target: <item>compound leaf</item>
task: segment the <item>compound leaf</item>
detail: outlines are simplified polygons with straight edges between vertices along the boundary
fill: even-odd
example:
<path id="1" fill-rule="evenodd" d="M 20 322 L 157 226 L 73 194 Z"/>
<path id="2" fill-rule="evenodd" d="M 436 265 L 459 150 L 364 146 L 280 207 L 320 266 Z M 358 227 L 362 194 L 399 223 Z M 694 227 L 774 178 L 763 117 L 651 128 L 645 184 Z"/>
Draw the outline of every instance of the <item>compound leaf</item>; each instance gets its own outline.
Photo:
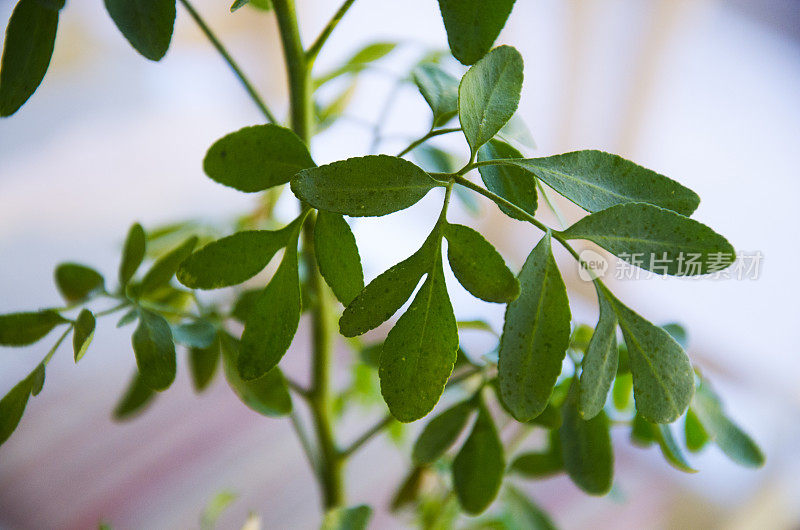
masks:
<path id="1" fill-rule="evenodd" d="M 90 267 L 74 263 L 65 263 L 57 266 L 55 273 L 55 280 L 57 288 L 66 301 L 72 303 L 82 301 L 95 292 L 102 291 L 104 287 L 104 279 L 102 275 Z"/>
<path id="2" fill-rule="evenodd" d="M 176 376 L 176 354 L 171 330 L 167 321 L 161 315 L 139 307 L 139 323 L 132 336 L 132 343 L 142 383 L 156 391 L 162 391 L 170 386 Z"/>
<path id="3" fill-rule="evenodd" d="M 583 418 L 588 420 L 600 413 L 604 406 L 610 389 L 616 375 L 618 366 L 617 325 L 617 319 L 613 308 L 610 303 L 602 294 L 598 293 L 600 312 L 599 320 L 590 340 L 582 362 L 582 372 L 580 378 L 579 410 Z"/>
<path id="4" fill-rule="evenodd" d="M 425 427 L 417 439 L 413 447 L 412 458 L 417 464 L 428 464 L 432 463 L 442 456 L 456 440 L 464 428 L 474 407 L 468 400 L 457 404 L 434 417 Z"/>
<path id="5" fill-rule="evenodd" d="M 75 322 L 73 334 L 73 341 L 74 359 L 76 363 L 84 356 L 94 336 L 96 320 L 92 312 L 87 309 L 83 309 L 79 314 Z"/>
<path id="6" fill-rule="evenodd" d="M 460 62 L 466 65 L 472 65 L 487 54 L 504 26 L 512 10 L 515 0 L 439 0 L 439 5 L 448 38 L 448 42 L 452 53 Z"/>
<path id="7" fill-rule="evenodd" d="M 502 165 L 490 166 L 479 166 L 479 171 L 483 182 L 489 190 L 511 202 L 531 215 L 535 214 L 538 204 L 538 200 L 535 177 L 529 172 L 511 165 Z M 498 140 L 492 139 L 478 150 L 478 160 L 483 161 L 495 159 L 522 158 L 521 153 L 507 143 Z M 503 205 L 498 206 L 506 215 L 516 219 L 526 221 L 526 219 L 517 212 Z"/>
<path id="8" fill-rule="evenodd" d="M 176 13 L 176 0 L 104 0 L 107 11 L 118 28 L 133 47 L 143 56 L 152 61 L 159 61 L 166 54 L 171 41 Z"/>
<path id="9" fill-rule="evenodd" d="M 349 226 L 342 216 L 322 210 L 317 215 L 314 237 L 314 248 L 320 272 L 336 296 L 345 306 L 351 303 L 364 288 L 364 282 L 362 266 L 355 238 Z"/>
<path id="10" fill-rule="evenodd" d="M 24 312 L 0 315 L 0 345 L 7 346 L 25 346 L 36 342 L 47 335 L 53 328 L 69 321 L 53 310 L 45 310 L 38 312 Z"/>

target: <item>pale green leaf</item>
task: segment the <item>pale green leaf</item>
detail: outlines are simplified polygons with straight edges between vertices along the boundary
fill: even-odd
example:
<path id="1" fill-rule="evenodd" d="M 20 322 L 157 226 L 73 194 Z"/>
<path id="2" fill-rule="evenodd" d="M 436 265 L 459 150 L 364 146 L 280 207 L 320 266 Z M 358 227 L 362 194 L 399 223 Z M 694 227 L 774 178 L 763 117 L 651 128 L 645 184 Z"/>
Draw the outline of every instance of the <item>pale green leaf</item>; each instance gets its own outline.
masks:
<path id="1" fill-rule="evenodd" d="M 664 457 L 670 465 L 681 471 L 688 473 L 695 473 L 698 471 L 691 467 L 672 433 L 670 426 L 666 424 L 653 425 L 653 430 Z"/>
<path id="2" fill-rule="evenodd" d="M 503 28 L 512 10 L 515 0 L 439 0 L 439 5 L 448 38 L 448 42 L 453 55 L 461 62 L 466 65 L 473 64 L 487 54 Z"/>
<path id="3" fill-rule="evenodd" d="M 144 231 L 140 224 L 136 223 L 130 228 L 124 244 L 121 261 L 119 269 L 119 279 L 120 287 L 124 288 L 136 272 L 144 259 L 146 242 Z"/>
<path id="4" fill-rule="evenodd" d="M 178 325 L 173 328 L 173 337 L 175 342 L 193 348 L 209 348 L 215 340 L 216 336 L 216 329 L 213 324 L 205 320 L 196 320 L 191 322 Z"/>
<path id="5" fill-rule="evenodd" d="M 600 312 L 599 320 L 587 348 L 582 363 L 582 372 L 580 378 L 579 410 L 583 418 L 589 420 L 601 412 L 604 406 L 610 389 L 616 375 L 618 366 L 617 325 L 616 313 L 610 303 L 602 294 L 598 292 L 598 297 Z"/>
<path id="6" fill-rule="evenodd" d="M 522 209 L 531 215 L 535 215 L 538 204 L 538 200 L 535 177 L 529 172 L 520 168 L 508 165 L 498 165 L 494 166 L 480 166 L 479 170 L 482 180 L 488 189 Z M 492 139 L 478 150 L 478 160 L 483 161 L 495 159 L 521 158 L 521 153 L 507 143 Z M 507 215 L 516 219 L 526 221 L 527 219 L 514 210 L 502 205 L 498 207 Z"/>
<path id="7" fill-rule="evenodd" d="M 290 413 L 292 409 L 292 403 L 287 383 L 280 369 L 276 367 L 270 370 L 258 379 L 247 381 L 241 378 L 237 367 L 240 363 L 240 345 L 231 336 L 223 335 L 221 339 L 224 371 L 229 384 L 240 399 L 251 409 L 263 415 L 270 417 L 277 417 L 284 416 Z"/>
<path id="8" fill-rule="evenodd" d="M 132 336 L 132 343 L 136 358 L 138 369 L 143 383 L 153 390 L 160 391 L 164 390 L 170 386 L 176 376 L 176 355 L 171 330 L 167 321 L 161 316 L 149 310 L 139 308 L 139 323 Z"/>
<path id="9" fill-rule="evenodd" d="M 214 530 L 218 517 L 239 497 L 234 492 L 228 491 L 221 491 L 212 498 L 205 507 L 201 516 L 201 528 L 204 530 Z"/>
<path id="10" fill-rule="evenodd" d="M 520 117 L 518 112 L 504 125 L 498 133 L 496 137 L 509 144 L 515 145 L 523 149 L 536 149 L 536 143 L 525 121 Z"/>
<path id="11" fill-rule="evenodd" d="M 366 530 L 370 519 L 372 515 L 372 508 L 366 505 L 361 505 L 353 507 L 348 507 L 336 508 L 328 511 L 325 515 L 321 528 L 323 530 Z"/>
<path id="12" fill-rule="evenodd" d="M 104 0 L 106 9 L 118 28 L 133 47 L 142 55 L 151 61 L 158 61 L 166 54 L 171 41 L 176 13 L 176 0 Z"/>
<path id="13" fill-rule="evenodd" d="M 456 440 L 464 428 L 474 407 L 468 400 L 457 404 L 437 415 L 427 424 L 417 439 L 413 447 L 412 458 L 417 464 L 431 464 L 445 453 Z"/>
<path id="14" fill-rule="evenodd" d="M 342 216 L 322 210 L 318 212 L 315 226 L 314 241 L 314 248 L 320 272 L 338 299 L 345 305 L 351 303 L 365 287 L 361 262 L 356 241 L 349 226 Z"/>
<path id="15" fill-rule="evenodd" d="M 126 421 L 138 415 L 145 410 L 146 407 L 150 405 L 155 398 L 157 393 L 144 383 L 140 374 L 137 372 L 133 376 L 125 393 L 117 404 L 113 412 L 113 418 L 117 421 Z"/>
<path id="16" fill-rule="evenodd" d="M 96 320 L 92 312 L 87 309 L 83 309 L 78 316 L 74 325 L 73 340 L 74 359 L 76 363 L 84 356 L 94 336 Z"/>
<path id="17" fill-rule="evenodd" d="M 55 280 L 57 288 L 66 301 L 72 303 L 84 300 L 91 295 L 104 289 L 104 279 L 102 275 L 90 267 L 74 263 L 63 263 L 58 266 L 55 271 Z"/>
<path id="18" fill-rule="evenodd" d="M 0 315 L 0 346 L 25 346 L 36 342 L 47 335 L 54 327 L 69 322 L 54 310 L 46 310 L 38 312 L 25 312 Z"/>
<path id="19" fill-rule="evenodd" d="M 422 64 L 412 71 L 412 79 L 431 109 L 433 114 L 432 127 L 439 127 L 445 124 L 458 113 L 458 91 L 459 81 L 436 64 Z"/>
<path id="20" fill-rule="evenodd" d="M 315 79 L 314 82 L 316 88 L 323 84 L 342 75 L 349 74 L 357 74 L 374 62 L 381 59 L 390 53 L 397 47 L 397 43 L 393 42 L 377 42 L 366 45 L 360 49 L 345 61 L 342 65 L 327 73 Z"/>

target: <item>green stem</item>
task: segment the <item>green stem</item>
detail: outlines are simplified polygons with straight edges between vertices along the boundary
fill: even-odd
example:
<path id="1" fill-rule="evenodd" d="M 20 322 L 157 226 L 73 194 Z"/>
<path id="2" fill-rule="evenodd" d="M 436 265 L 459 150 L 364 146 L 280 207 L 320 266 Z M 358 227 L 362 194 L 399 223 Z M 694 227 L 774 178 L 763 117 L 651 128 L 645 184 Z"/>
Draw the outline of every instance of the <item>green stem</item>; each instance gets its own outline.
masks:
<path id="1" fill-rule="evenodd" d="M 435 130 L 431 129 L 427 134 L 411 143 L 411 144 L 395 156 L 401 157 L 411 151 L 418 146 L 423 143 L 432 138 L 437 136 L 459 131 L 463 130 L 459 127 L 452 128 L 447 128 Z"/>
<path id="2" fill-rule="evenodd" d="M 330 36 L 333 31 L 352 5 L 355 0 L 345 0 L 314 42 L 309 48 L 306 54 L 306 58 L 309 63 L 313 63 L 320 51 L 322 47 Z"/>
<path id="3" fill-rule="evenodd" d="M 187 0 L 179 0 L 209 40 L 226 62 L 238 79 L 248 93 L 250 97 L 265 117 L 271 123 L 277 123 L 277 120 L 241 69 L 229 53 L 191 3 Z"/>
<path id="4" fill-rule="evenodd" d="M 346 448 L 340 452 L 341 457 L 346 458 L 354 453 L 371 439 L 382 431 L 394 421 L 394 417 L 389 414 L 375 424 Z"/>

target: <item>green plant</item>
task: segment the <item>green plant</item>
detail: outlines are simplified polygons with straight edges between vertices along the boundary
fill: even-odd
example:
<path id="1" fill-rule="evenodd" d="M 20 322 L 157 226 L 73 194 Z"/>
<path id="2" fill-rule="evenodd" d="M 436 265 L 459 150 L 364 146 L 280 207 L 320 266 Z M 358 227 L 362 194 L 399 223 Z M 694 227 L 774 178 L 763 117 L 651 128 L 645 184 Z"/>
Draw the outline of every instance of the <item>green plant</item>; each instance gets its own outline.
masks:
<path id="1" fill-rule="evenodd" d="M 368 155 L 317 166 L 308 148 L 312 136 L 342 116 L 360 74 L 393 50 L 395 43 L 368 45 L 335 70 L 312 77 L 313 62 L 354 0 L 346 0 L 319 36 L 307 49 L 301 44 L 293 0 L 250 2 L 277 17 L 289 79 L 290 107 L 287 127 L 281 126 L 258 93 L 188 0 L 178 0 L 222 55 L 268 122 L 233 132 L 211 146 L 202 165 L 209 178 L 243 192 L 262 192 L 256 209 L 220 231 L 234 233 L 218 239 L 194 223 L 179 223 L 147 231 L 135 223 L 125 240 L 116 289 L 107 289 L 105 278 L 91 267 L 70 263 L 59 265 L 54 276 L 66 306 L 0 316 L 0 345 L 23 346 L 37 342 L 57 327 L 65 330 L 41 363 L 0 401 L 0 444 L 13 433 L 30 398 L 42 391 L 47 363 L 71 332 L 76 363 L 87 353 L 98 318 L 122 313 L 118 327 L 138 322 L 131 338 L 138 369 L 113 414 L 121 420 L 134 416 L 171 385 L 176 375 L 176 343 L 188 348 L 188 362 L 197 391 L 207 388 L 221 362 L 229 385 L 245 404 L 265 416 L 289 416 L 320 485 L 326 528 L 365 527 L 371 510 L 364 506 L 346 508 L 343 469 L 349 457 L 377 434 L 428 416 L 448 388 L 455 399 L 426 425 L 413 446 L 411 471 L 399 487 L 391 509 L 413 506 L 421 527 L 450 526 L 461 511 L 479 515 L 494 501 L 506 475 L 535 479 L 564 471 L 585 492 L 602 496 L 610 490 L 614 473 L 610 426 L 627 426 L 635 444 L 658 444 L 668 462 L 682 471 L 693 472 L 669 425 L 682 418 L 687 449 L 697 452 L 712 440 L 737 463 L 758 467 L 764 460 L 759 448 L 724 413 L 717 395 L 685 354 L 685 332 L 677 325 L 657 327 L 630 309 L 594 276 L 600 315 L 595 328 L 572 322 L 566 290 L 550 247 L 557 243 L 583 264 L 570 240 L 589 240 L 630 263 L 670 275 L 699 275 L 720 270 L 735 261 L 734 248 L 718 233 L 689 217 L 699 205 L 698 195 L 674 181 L 617 156 L 598 151 L 581 151 L 540 158 L 525 158 L 514 144 L 528 139 L 516 113 L 523 81 L 523 57 L 511 46 L 492 47 L 515 1 L 439 0 L 452 55 L 469 68 L 460 80 L 450 73 L 444 53 L 426 54 L 402 82 L 414 82 L 433 113 L 428 131 L 396 156 Z M 7 29 L 0 73 L 0 115 L 10 116 L 32 95 L 46 73 L 64 0 L 18 0 Z M 344 217 L 383 216 L 411 206 L 435 189 L 443 189 L 442 210 L 420 250 L 365 285 L 356 241 Z M 532 224 L 544 232 L 517 276 L 493 247 L 478 231 L 446 220 L 454 190 L 488 198 L 512 219 Z M 132 46 L 149 60 L 160 60 L 170 45 L 177 0 L 105 0 L 107 11 Z M 459 329 L 493 331 L 487 323 L 456 321 L 444 277 L 443 245 L 446 239 L 448 264 L 463 287 L 480 300 L 508 305 L 497 351 L 475 360 L 459 349 Z M 389 414 L 349 445 L 341 446 L 335 435 L 335 421 L 346 407 L 373 401 L 376 377 Z M 302 311 L 311 313 L 310 384 L 287 379 L 278 365 L 295 336 Z M 500 526 L 530 525 L 546 527 L 553 524 L 526 496 L 509 484 L 501 510 L 489 516 Z M 590 213 L 562 231 L 546 226 L 534 216 L 552 189 Z M 336 335 L 337 300 L 344 306 L 337 328 L 355 353 L 350 387 L 332 387 L 332 351 Z M 199 297 L 197 291 L 239 286 L 260 273 L 281 250 L 280 264 L 265 287 L 235 291 L 235 299 Z M 298 200 L 299 215 L 288 224 L 274 218 L 273 205 L 287 184 Z M 462 132 L 470 149 L 463 160 L 428 143 L 435 136 Z M 546 450 L 513 455 L 519 442 L 535 429 L 548 430 Z M 414 295 L 382 343 L 365 343 L 358 337 L 389 320 Z M 316 89 L 335 79 L 347 80 L 342 91 L 325 105 L 316 98 Z M 293 395 L 308 406 L 313 423 L 313 441 L 294 409 Z M 515 436 L 504 444 L 494 423 L 502 417 Z M 469 425 L 469 434 L 453 459 L 447 454 Z M 153 260 L 145 274 L 136 276 L 145 260 Z M 467 178 L 477 169 L 483 186 Z M 236 0 L 232 12 L 249 2 Z M 111 307 L 93 311 L 99 301 Z M 402 157 L 411 154 L 420 166 Z"/>

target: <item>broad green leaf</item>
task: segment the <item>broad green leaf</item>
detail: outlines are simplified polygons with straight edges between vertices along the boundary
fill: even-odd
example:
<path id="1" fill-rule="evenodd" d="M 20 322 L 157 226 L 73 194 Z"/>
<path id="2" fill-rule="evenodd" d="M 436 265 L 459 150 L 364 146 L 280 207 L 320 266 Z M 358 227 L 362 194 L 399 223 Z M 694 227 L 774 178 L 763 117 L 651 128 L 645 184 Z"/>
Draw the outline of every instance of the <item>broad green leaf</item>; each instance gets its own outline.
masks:
<path id="1" fill-rule="evenodd" d="M 220 347 L 219 340 L 215 338 L 209 347 L 203 348 L 194 347 L 189 350 L 189 366 L 194 388 L 196 392 L 201 392 L 206 389 L 213 379 L 219 364 L 220 352 Z"/>
<path id="2" fill-rule="evenodd" d="M 201 529 L 206 530 L 213 530 L 216 526 L 216 522 L 219 517 L 239 496 L 235 493 L 230 491 L 221 491 L 212 498 L 205 507 L 201 516 Z"/>
<path id="3" fill-rule="evenodd" d="M 318 212 L 315 226 L 314 241 L 314 248 L 320 272 L 338 299 L 345 305 L 351 303 L 364 288 L 364 281 L 360 258 L 356 241 L 349 226 L 342 216 L 322 210 Z"/>
<path id="4" fill-rule="evenodd" d="M 54 47 L 59 17 L 58 9 L 49 8 L 34 0 L 20 0 L 13 11 L 6 30 L 2 58 L 0 62 L 0 116 L 11 116 L 26 102 L 39 86 L 49 66 Z"/>
<path id="5" fill-rule="evenodd" d="M 104 289 L 104 279 L 102 275 L 93 269 L 83 265 L 72 263 L 59 264 L 55 271 L 55 281 L 59 291 L 66 301 L 71 303 L 81 301 L 85 299 L 90 295 Z"/>
<path id="6" fill-rule="evenodd" d="M 515 525 L 511 528 L 523 528 L 527 530 L 556 530 L 557 528 L 549 516 L 524 493 L 513 486 L 507 486 L 505 494 L 506 500 L 514 519 Z"/>
<path id="7" fill-rule="evenodd" d="M 461 81 L 459 88 L 459 114 L 461 126 L 473 153 L 492 138 L 513 115 L 518 106 L 523 80 L 523 60 L 518 51 L 511 46 L 500 46 L 490 52 L 466 72 Z"/>
<path id="8" fill-rule="evenodd" d="M 582 363 L 582 370 L 580 381 L 579 411 L 584 419 L 591 419 L 602 411 L 612 384 L 616 375 L 618 366 L 617 325 L 616 313 L 610 303 L 602 294 L 598 292 L 598 298 L 600 310 L 599 320 L 585 353 Z"/>
<path id="9" fill-rule="evenodd" d="M 119 279 L 120 287 L 124 288 L 136 272 L 143 260 L 145 255 L 145 234 L 143 229 L 140 224 L 136 223 L 130 228 L 123 248 L 122 257 L 119 270 Z"/>
<path id="10" fill-rule="evenodd" d="M 656 273 L 680 276 L 705 274 L 722 270 L 735 261 L 735 251 L 727 240 L 705 225 L 675 212 L 644 203 L 628 203 L 611 207 L 583 218 L 561 233 L 568 239 L 584 239 L 592 241 L 629 263 Z"/>
<path id="11" fill-rule="evenodd" d="M 139 307 L 139 323 L 132 336 L 132 343 L 138 367 L 142 382 L 153 390 L 160 391 L 164 390 L 170 386 L 176 375 L 176 355 L 171 330 L 167 321 L 161 315 Z"/>
<path id="12" fill-rule="evenodd" d="M 260 378 L 276 366 L 288 349 L 297 330 L 301 311 L 301 299 L 296 241 L 287 247 L 280 265 L 273 277 L 262 292 L 248 316 L 242 336 L 241 353 L 238 358 L 239 375 L 248 382 Z"/>
<path id="13" fill-rule="evenodd" d="M 411 207 L 439 184 L 417 166 L 406 160 L 386 155 L 373 155 L 363 157 L 353 158 L 301 171 L 292 181 L 291 186 L 293 192 L 300 199 L 319 209 L 351 216 L 381 216 Z"/>
<path id="14" fill-rule="evenodd" d="M 503 28 L 512 10 L 515 0 L 439 0 L 439 5 L 448 38 L 448 42 L 453 55 L 463 64 L 470 65 L 475 63 L 487 54 Z"/>
<path id="15" fill-rule="evenodd" d="M 178 325 L 173 328 L 173 337 L 175 342 L 193 348 L 207 348 L 211 346 L 215 340 L 216 336 L 216 329 L 213 324 L 205 320 L 196 320 L 191 322 Z"/>
<path id="16" fill-rule="evenodd" d="M 695 211 L 700 201 L 697 194 L 673 180 L 616 155 L 594 150 L 585 150 L 547 157 L 527 159 L 508 158 L 496 162 L 501 165 L 512 165 L 529 171 L 556 191 L 589 212 L 597 212 L 619 204 L 634 202 L 649 203 L 687 216 Z"/>
<path id="17" fill-rule="evenodd" d="M 158 61 L 166 54 L 171 41 L 176 13 L 176 0 L 104 0 L 107 11 L 120 31 L 133 47 L 143 56 L 152 61 Z"/>
<path id="18" fill-rule="evenodd" d="M 425 427 L 417 439 L 413 448 L 412 459 L 418 464 L 431 464 L 445 453 L 456 440 L 464 428 L 474 406 L 468 400 L 457 404 L 434 417 Z"/>
<path id="19" fill-rule="evenodd" d="M 146 274 L 142 280 L 140 289 L 142 294 L 150 293 L 163 286 L 168 284 L 177 271 L 182 262 L 190 256 L 199 239 L 195 236 L 192 236 L 156 261 Z"/>
<path id="20" fill-rule="evenodd" d="M 497 251 L 480 233 L 464 225 L 446 224 L 444 228 L 444 234 L 448 241 L 448 259 L 452 270 L 457 279 L 471 294 L 487 302 L 508 303 L 516 299 L 519 294 L 519 283 L 507 266 L 501 255 Z"/>
<path id="21" fill-rule="evenodd" d="M 96 325 L 96 320 L 92 312 L 87 309 L 83 309 L 79 314 L 75 322 L 73 334 L 73 341 L 74 359 L 76 363 L 84 356 L 88 347 L 93 339 Z"/>
<path id="22" fill-rule="evenodd" d="M 20 422 L 33 388 L 33 379 L 31 374 L 12 388 L 0 401 L 0 445 L 2 445 L 12 434 Z"/>
<path id="23" fill-rule="evenodd" d="M 359 506 L 344 508 L 336 508 L 331 510 L 326 513 L 321 527 L 322 530 L 366 530 L 372 514 L 372 508 L 366 505 L 359 505 Z"/>
<path id="24" fill-rule="evenodd" d="M 507 307 L 503 332 L 500 343 L 498 377 L 502 398 L 514 417 L 520 421 L 527 421 L 539 415 L 546 407 L 561 369 L 569 342 L 571 317 L 566 289 L 551 251 L 551 239 L 548 233 L 530 253 L 519 275 L 521 290 L 520 296 Z"/>
<path id="25" fill-rule="evenodd" d="M 117 421 L 126 421 L 136 416 L 145 410 L 155 398 L 157 393 L 144 383 L 140 374 L 137 371 L 133 376 L 125 393 L 117 404 L 113 412 L 113 418 Z"/>
<path id="26" fill-rule="evenodd" d="M 235 0 L 233 4 L 231 5 L 230 10 L 232 13 L 244 6 L 249 5 L 263 11 L 269 11 L 272 9 L 272 5 L 271 0 Z"/>
<path id="27" fill-rule="evenodd" d="M 36 342 L 47 335 L 52 329 L 61 324 L 70 322 L 54 310 L 45 310 L 38 312 L 25 312 L 0 315 L 0 346 L 25 346 Z"/>
<path id="28" fill-rule="evenodd" d="M 398 488 L 392 499 L 390 505 L 390 509 L 393 513 L 408 505 L 412 505 L 416 503 L 419 498 L 420 490 L 426 475 L 427 468 L 424 466 L 414 466 Z"/>
<path id="29" fill-rule="evenodd" d="M 436 64 L 422 64 L 412 71 L 412 78 L 424 98 L 432 110 L 433 116 L 432 127 L 439 127 L 445 124 L 458 113 L 458 91 L 459 81 Z"/>
<path id="30" fill-rule="evenodd" d="M 632 443 L 641 447 L 648 447 L 652 445 L 657 438 L 657 433 L 656 426 L 644 419 L 640 413 L 636 413 L 633 420 L 632 427 L 630 435 Z"/>
<path id="31" fill-rule="evenodd" d="M 452 465 L 453 485 L 456 495 L 463 510 L 469 514 L 475 515 L 484 511 L 496 497 L 502 482 L 505 469 L 505 460 L 503 446 L 494 423 L 485 405 L 481 402 L 476 420 L 469 436 L 455 458 Z"/>
<path id="32" fill-rule="evenodd" d="M 563 423 L 559 430 L 564 467 L 574 483 L 585 492 L 594 495 L 604 495 L 610 490 L 613 480 L 613 454 L 607 417 L 603 411 L 589 420 L 582 419 L 578 410 L 577 383 L 573 383 L 573 387 L 562 409 Z"/>
<path id="33" fill-rule="evenodd" d="M 305 144 L 295 133 L 286 128 L 271 124 L 267 124 L 243 128 L 222 138 L 213 144 L 206 154 L 203 164 L 205 173 L 214 181 L 244 192 L 258 192 L 290 181 L 295 174 L 304 169 L 313 167 L 314 163 Z"/>
<path id="34" fill-rule="evenodd" d="M 221 339 L 224 371 L 228 383 L 243 403 L 253 410 L 265 416 L 272 417 L 284 416 L 290 413 L 292 409 L 292 403 L 287 383 L 280 369 L 276 367 L 268 371 L 260 378 L 249 381 L 244 380 L 239 376 L 240 346 L 234 339 L 224 334 Z"/>
<path id="35" fill-rule="evenodd" d="M 721 401 L 705 381 L 698 389 L 691 406 L 694 413 L 711 440 L 733 461 L 743 466 L 750 467 L 759 467 L 763 465 L 765 460 L 763 453 L 756 443 L 743 431 L 725 415 Z"/>
<path id="36" fill-rule="evenodd" d="M 684 427 L 685 441 L 687 448 L 690 452 L 698 452 L 704 448 L 710 440 L 709 436 L 699 419 L 692 409 L 690 407 L 685 416 L 685 422 Z"/>
<path id="37" fill-rule="evenodd" d="M 397 43 L 393 42 L 377 42 L 366 45 L 349 58 L 339 67 L 315 79 L 313 84 L 317 87 L 344 74 L 355 74 L 360 72 L 372 63 L 384 57 L 393 51 L 397 47 Z"/>
<path id="38" fill-rule="evenodd" d="M 561 444 L 558 433 L 558 428 L 550 431 L 548 451 L 542 452 L 530 452 L 519 455 L 512 463 L 510 467 L 511 470 L 528 478 L 542 478 L 551 476 L 560 473 L 564 471 L 564 465 L 561 450 Z"/>
<path id="39" fill-rule="evenodd" d="M 479 170 L 482 180 L 488 189 L 522 209 L 531 215 L 535 215 L 538 204 L 538 200 L 535 177 L 529 172 L 520 168 L 509 165 L 498 165 L 494 166 L 480 166 Z M 495 159 L 522 158 L 521 153 L 507 143 L 493 139 L 478 150 L 478 160 L 483 161 Z M 527 220 L 517 212 L 503 205 L 498 206 L 508 216 L 523 221 Z"/>
<path id="40" fill-rule="evenodd" d="M 670 465 L 681 471 L 688 473 L 695 473 L 698 471 L 691 467 L 672 433 L 670 426 L 666 424 L 653 425 L 653 430 L 664 457 Z"/>

